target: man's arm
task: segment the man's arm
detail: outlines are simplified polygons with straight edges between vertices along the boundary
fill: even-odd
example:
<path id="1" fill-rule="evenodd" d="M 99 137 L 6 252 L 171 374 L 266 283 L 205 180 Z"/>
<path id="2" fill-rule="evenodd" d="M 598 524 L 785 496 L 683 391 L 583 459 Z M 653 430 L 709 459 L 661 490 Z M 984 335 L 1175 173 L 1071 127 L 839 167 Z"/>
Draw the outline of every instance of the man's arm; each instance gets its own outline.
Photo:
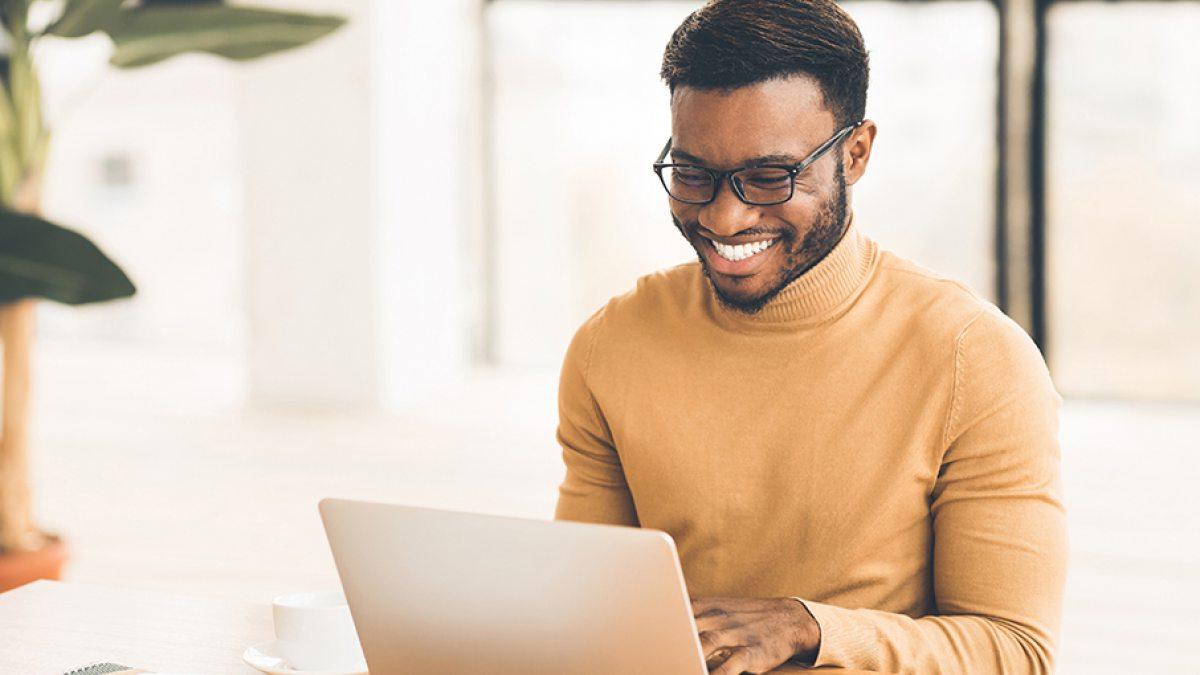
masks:
<path id="1" fill-rule="evenodd" d="M 1035 345 L 1015 323 L 991 309 L 977 316 L 956 340 L 955 389 L 943 432 L 944 455 L 930 504 L 934 532 L 933 571 L 936 612 L 921 618 L 865 608 L 848 608 L 802 599 L 703 598 L 692 602 L 706 655 L 717 651 L 729 656 L 713 674 L 734 675 L 744 671 L 761 672 L 779 665 L 790 656 L 800 663 L 911 674 L 952 673 L 1048 673 L 1053 669 L 1067 559 L 1065 517 L 1061 499 L 1056 416 L 1061 403 Z"/>
<path id="2" fill-rule="evenodd" d="M 989 308 L 974 319 L 957 339 L 955 390 L 944 433 L 945 451 L 930 506 L 934 531 L 933 572 L 937 614 L 919 618 L 868 609 L 850 609 L 802 599 L 820 626 L 821 639 L 814 664 L 913 673 L 1049 673 L 1053 668 L 1067 564 L 1067 538 L 1059 468 L 1058 413 L 1062 400 L 1054 388 L 1037 347 L 1013 321 Z"/>
<path id="3" fill-rule="evenodd" d="M 555 519 L 635 526 L 639 524 L 632 497 L 608 425 L 588 383 L 596 343 L 602 328 L 605 311 L 603 307 L 590 317 L 576 333 L 568 348 L 561 371 L 558 395 L 559 425 L 556 435 L 567 471 L 559 490 Z"/>

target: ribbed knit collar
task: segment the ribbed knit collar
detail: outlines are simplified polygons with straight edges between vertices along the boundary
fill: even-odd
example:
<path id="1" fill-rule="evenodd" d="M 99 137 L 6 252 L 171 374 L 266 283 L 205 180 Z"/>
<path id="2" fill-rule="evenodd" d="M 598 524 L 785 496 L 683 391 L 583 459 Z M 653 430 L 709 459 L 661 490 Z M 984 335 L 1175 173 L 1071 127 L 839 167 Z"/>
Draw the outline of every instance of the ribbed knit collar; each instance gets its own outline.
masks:
<path id="1" fill-rule="evenodd" d="M 858 231 L 851 212 L 847 227 L 840 241 L 826 257 L 792 282 L 755 314 L 748 315 L 727 307 L 718 300 L 708 277 L 704 277 L 707 293 L 706 302 L 710 315 L 723 326 L 740 331 L 774 330 L 793 328 L 822 321 L 858 296 L 870 276 L 877 261 L 878 244 Z"/>

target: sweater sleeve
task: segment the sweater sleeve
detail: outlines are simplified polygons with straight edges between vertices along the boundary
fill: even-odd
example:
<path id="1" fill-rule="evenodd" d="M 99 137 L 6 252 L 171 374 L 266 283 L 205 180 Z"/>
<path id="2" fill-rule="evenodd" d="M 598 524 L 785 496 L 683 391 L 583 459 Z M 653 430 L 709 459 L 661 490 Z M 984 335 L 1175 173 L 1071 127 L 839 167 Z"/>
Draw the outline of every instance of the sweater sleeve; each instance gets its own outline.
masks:
<path id="1" fill-rule="evenodd" d="M 1067 537 L 1059 466 L 1058 411 L 1062 403 L 1037 348 L 1020 327 L 991 306 L 975 317 L 956 339 L 954 390 L 943 433 L 943 454 L 930 505 L 933 531 L 933 578 L 936 613 L 918 618 L 865 608 L 846 608 L 800 598 L 821 627 L 821 642 L 814 664 L 909 673 L 1052 673 L 1060 620 L 1067 559 Z"/>
<path id="2" fill-rule="evenodd" d="M 561 448 L 566 474 L 560 486 L 555 519 L 635 526 L 639 524 L 633 501 L 609 427 L 588 383 L 588 378 L 597 341 L 603 322 L 604 312 L 603 308 L 590 317 L 576 333 L 568 347 L 561 371 L 558 394 L 559 424 L 556 437 Z"/>

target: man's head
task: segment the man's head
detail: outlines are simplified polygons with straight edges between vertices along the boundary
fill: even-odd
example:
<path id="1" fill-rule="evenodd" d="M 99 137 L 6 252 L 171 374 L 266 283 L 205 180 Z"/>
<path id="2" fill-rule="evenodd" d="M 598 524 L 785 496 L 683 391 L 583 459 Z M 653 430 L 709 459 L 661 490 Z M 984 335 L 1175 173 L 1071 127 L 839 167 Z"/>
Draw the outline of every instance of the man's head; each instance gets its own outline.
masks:
<path id="1" fill-rule="evenodd" d="M 863 120 L 868 78 L 868 60 L 861 36 L 853 20 L 831 0 L 713 0 L 684 20 L 666 47 L 661 74 L 671 90 L 672 150 L 666 161 L 723 170 L 762 165 L 795 165 L 840 130 Z M 793 197 L 784 203 L 762 207 L 742 202 L 725 179 L 709 204 L 689 204 L 670 199 L 673 221 L 695 249 L 722 302 L 744 312 L 754 313 L 788 284 L 821 260 L 841 238 L 846 221 L 848 190 L 865 172 L 876 127 L 868 120 L 850 132 L 826 154 L 796 176 Z M 769 247 L 745 257 L 762 246 L 731 251 L 725 246 L 771 241 Z"/>

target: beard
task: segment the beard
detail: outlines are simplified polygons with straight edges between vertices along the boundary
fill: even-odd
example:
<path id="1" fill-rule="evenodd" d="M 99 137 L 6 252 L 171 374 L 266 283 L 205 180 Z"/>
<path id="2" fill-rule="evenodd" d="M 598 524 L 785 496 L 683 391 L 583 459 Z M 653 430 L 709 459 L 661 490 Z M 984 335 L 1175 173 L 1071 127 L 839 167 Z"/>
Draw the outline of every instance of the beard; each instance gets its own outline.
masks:
<path id="1" fill-rule="evenodd" d="M 797 246 L 797 236 L 793 229 L 776 233 L 780 239 L 778 245 L 784 252 L 784 262 L 774 282 L 766 290 L 751 298 L 733 296 L 724 291 L 716 282 L 703 254 L 698 249 L 695 240 L 698 222 L 681 223 L 672 213 L 672 219 L 676 227 L 695 250 L 703 270 L 720 302 L 728 308 L 749 315 L 754 315 L 791 283 L 825 258 L 840 241 L 845 231 L 847 203 L 843 161 L 839 153 L 835 176 L 833 193 L 819 207 L 811 227 Z"/>

